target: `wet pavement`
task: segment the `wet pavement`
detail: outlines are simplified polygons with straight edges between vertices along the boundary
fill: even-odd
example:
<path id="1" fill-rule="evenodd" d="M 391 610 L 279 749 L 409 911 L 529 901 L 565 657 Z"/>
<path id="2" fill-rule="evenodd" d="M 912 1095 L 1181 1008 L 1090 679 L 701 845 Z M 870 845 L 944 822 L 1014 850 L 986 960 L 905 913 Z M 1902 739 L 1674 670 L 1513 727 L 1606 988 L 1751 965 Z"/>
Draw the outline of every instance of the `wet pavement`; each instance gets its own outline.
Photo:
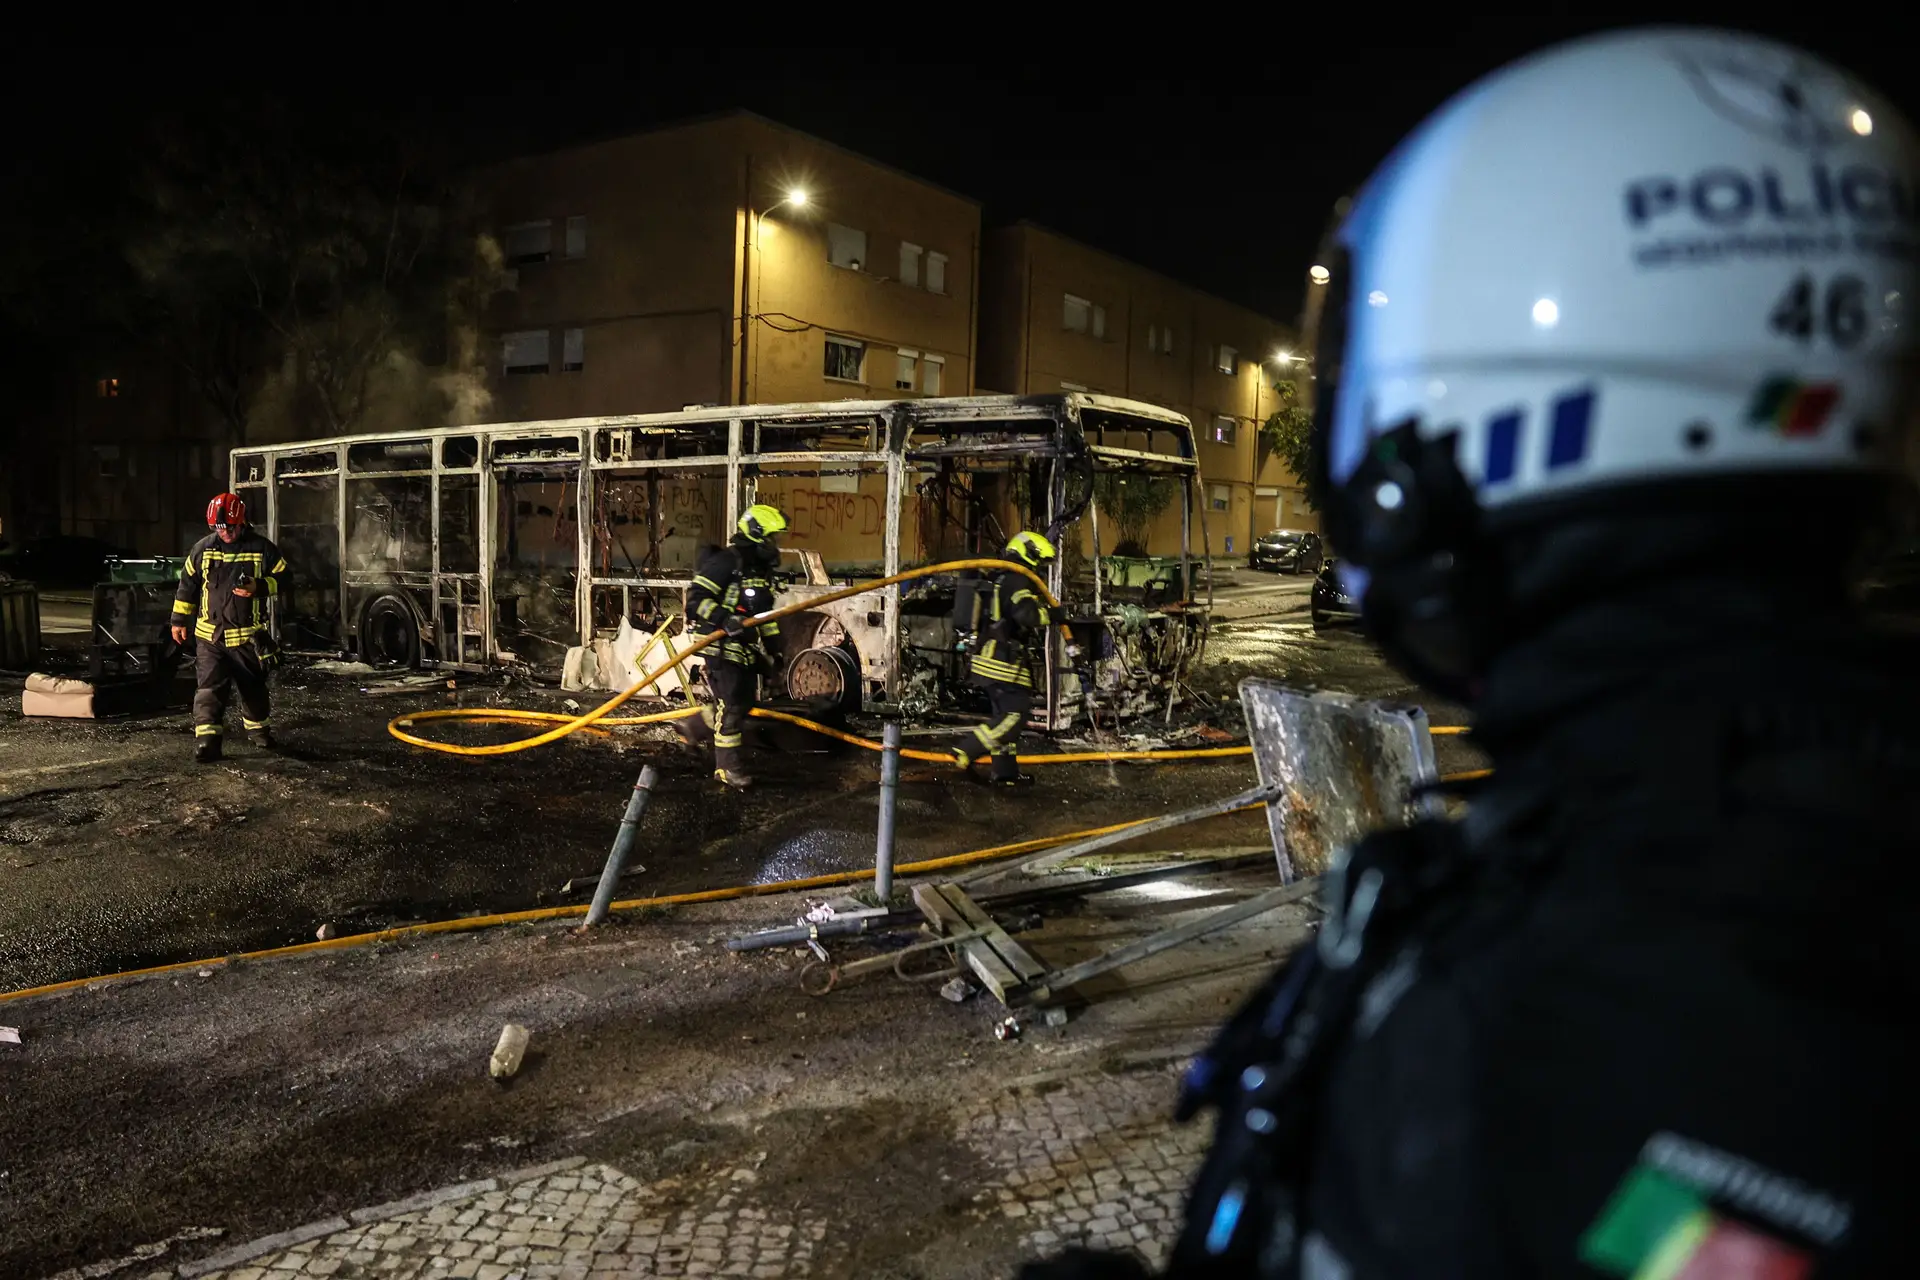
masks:
<path id="1" fill-rule="evenodd" d="M 260 753 L 233 735 L 223 764 L 195 767 L 185 711 L 117 721 L 23 720 L 10 684 L 0 705 L 0 991 L 150 965 L 311 941 L 323 925 L 342 935 L 417 921 L 586 902 L 637 771 L 650 760 L 663 770 L 635 857 L 646 869 L 621 883 L 625 898 L 851 871 L 871 865 L 877 755 L 796 730 L 774 734 L 755 762 L 761 786 L 744 795 L 723 791 L 664 726 L 582 735 L 512 756 L 470 760 L 406 747 L 385 732 L 391 716 L 437 707 L 500 705 L 560 709 L 560 693 L 481 677 L 456 690 L 373 697 L 358 692 L 365 679 L 294 669 L 279 676 L 275 720 L 283 751 Z M 1252 780 L 1249 762 L 1231 759 L 1171 766 L 1099 765 L 1043 769 L 1033 790 L 1003 794 L 930 766 L 909 766 L 899 801 L 900 862 L 1166 812 L 1208 794 L 1231 794 Z M 1275 617 L 1216 623 L 1195 687 L 1215 702 L 1211 720 L 1236 734 L 1241 728 L 1232 690 L 1243 675 L 1271 676 L 1383 698 L 1411 692 L 1351 631 L 1316 632 L 1301 614 Z M 518 736 L 515 728 L 438 724 L 435 735 L 470 744 Z M 1155 718 L 1122 728 L 1164 740 L 1168 730 Z"/>

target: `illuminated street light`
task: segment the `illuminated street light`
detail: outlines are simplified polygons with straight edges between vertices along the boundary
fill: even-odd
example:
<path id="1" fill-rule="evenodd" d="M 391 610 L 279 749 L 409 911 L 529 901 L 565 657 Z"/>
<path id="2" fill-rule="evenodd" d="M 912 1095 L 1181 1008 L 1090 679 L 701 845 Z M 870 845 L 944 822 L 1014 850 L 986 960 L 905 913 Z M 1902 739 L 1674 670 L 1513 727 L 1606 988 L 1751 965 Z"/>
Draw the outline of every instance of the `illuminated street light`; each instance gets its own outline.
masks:
<path id="1" fill-rule="evenodd" d="M 1290 364 L 1293 359 L 1293 355 L 1288 351 L 1282 350 L 1276 352 L 1273 358 L 1275 362 L 1283 366 Z"/>
<path id="2" fill-rule="evenodd" d="M 1330 279 L 1330 272 L 1324 265 L 1314 264 L 1309 269 L 1309 278 L 1313 283 L 1323 285 L 1328 283 Z"/>
<path id="3" fill-rule="evenodd" d="M 1854 132 L 1861 136 L 1868 136 L 1872 133 L 1873 123 L 1871 115 L 1864 108 L 1856 108 L 1850 115 L 1850 125 Z"/>
<path id="4" fill-rule="evenodd" d="M 785 202 L 795 208 L 803 208 L 809 203 L 809 195 L 803 188 L 793 188 L 788 191 L 785 198 Z"/>

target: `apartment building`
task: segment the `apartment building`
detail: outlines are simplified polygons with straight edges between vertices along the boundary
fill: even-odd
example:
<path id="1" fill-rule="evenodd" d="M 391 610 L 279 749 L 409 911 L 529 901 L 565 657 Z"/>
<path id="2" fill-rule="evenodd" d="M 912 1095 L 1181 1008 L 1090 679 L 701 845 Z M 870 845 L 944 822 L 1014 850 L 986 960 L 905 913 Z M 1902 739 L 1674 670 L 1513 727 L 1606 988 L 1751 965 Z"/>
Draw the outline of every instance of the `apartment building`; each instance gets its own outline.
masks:
<path id="1" fill-rule="evenodd" d="M 987 233 L 982 267 L 980 389 L 1033 395 L 1073 389 L 1130 397 L 1170 407 L 1188 416 L 1196 428 L 1210 550 L 1225 558 L 1245 557 L 1255 534 L 1276 527 L 1318 529 L 1317 518 L 1305 503 L 1302 484 L 1278 459 L 1267 458 L 1257 474 L 1259 425 L 1276 408 L 1272 382 L 1288 373 L 1275 357 L 1292 354 L 1290 330 L 1276 321 L 1027 221 Z"/>
<path id="2" fill-rule="evenodd" d="M 668 411 L 694 404 L 757 403 L 966 394 L 973 390 L 981 217 L 978 203 L 749 112 L 738 113 L 514 160 L 482 175 L 513 275 L 513 287 L 494 304 L 487 326 L 497 349 L 490 376 L 495 420 L 537 420 L 606 413 Z"/>
<path id="3" fill-rule="evenodd" d="M 0 485 L 12 490 L 12 507 L 0 536 L 16 542 L 51 534 L 90 536 L 146 554 L 180 555 L 206 532 L 204 509 L 209 498 L 227 486 L 228 450 L 240 442 L 192 382 L 174 364 L 150 352 L 116 347 L 69 354 L 32 383 L 16 410 L 17 440 L 0 466 Z"/>

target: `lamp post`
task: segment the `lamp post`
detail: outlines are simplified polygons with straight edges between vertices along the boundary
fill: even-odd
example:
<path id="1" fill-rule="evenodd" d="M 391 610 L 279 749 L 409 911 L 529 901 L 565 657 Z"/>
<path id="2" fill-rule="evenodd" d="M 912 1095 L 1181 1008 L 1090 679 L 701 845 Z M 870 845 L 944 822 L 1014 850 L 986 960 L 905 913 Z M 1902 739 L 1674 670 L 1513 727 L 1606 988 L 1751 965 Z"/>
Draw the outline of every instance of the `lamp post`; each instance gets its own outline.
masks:
<path id="1" fill-rule="evenodd" d="M 803 187 L 791 187 L 765 211 L 755 212 L 752 201 L 752 159 L 750 155 L 747 159 L 743 197 L 741 276 L 739 310 L 739 368 L 736 403 L 744 405 L 748 400 L 750 330 L 752 314 L 750 286 L 754 270 L 754 255 L 758 250 L 757 224 L 767 213 L 784 205 L 801 210 L 809 205 L 811 194 Z"/>
<path id="2" fill-rule="evenodd" d="M 1294 364 L 1304 366 L 1311 363 L 1310 358 L 1296 355 L 1288 349 L 1280 349 L 1256 365 L 1256 393 L 1254 403 L 1254 464 L 1252 476 L 1252 492 L 1249 509 L 1248 564 L 1252 568 L 1254 551 L 1257 540 L 1259 483 L 1266 459 L 1262 455 L 1261 442 L 1264 432 L 1264 421 L 1260 415 L 1260 405 L 1269 363 L 1285 368 Z"/>

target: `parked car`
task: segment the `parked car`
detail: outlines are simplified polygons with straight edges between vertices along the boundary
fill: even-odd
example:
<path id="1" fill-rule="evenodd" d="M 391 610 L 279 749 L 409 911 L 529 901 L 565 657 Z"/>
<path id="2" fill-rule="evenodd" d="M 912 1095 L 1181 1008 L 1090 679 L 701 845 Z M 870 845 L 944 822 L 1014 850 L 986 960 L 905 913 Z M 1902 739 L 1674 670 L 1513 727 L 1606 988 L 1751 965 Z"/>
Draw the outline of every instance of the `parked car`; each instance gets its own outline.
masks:
<path id="1" fill-rule="evenodd" d="M 17 546 L 0 547 L 0 575 L 36 583 L 42 587 L 88 587 L 107 580 L 109 576 L 105 562 L 110 557 L 134 557 L 135 551 L 91 537 L 71 535 L 55 535 L 28 540 Z"/>
<path id="2" fill-rule="evenodd" d="M 1359 604 L 1347 595 L 1337 575 L 1338 558 L 1326 557 L 1312 588 L 1310 598 L 1310 615 L 1313 625 L 1317 628 L 1360 621 Z"/>
<path id="3" fill-rule="evenodd" d="M 1313 573 L 1318 571 L 1323 561 L 1324 544 L 1318 534 L 1295 530 L 1273 530 L 1257 539 L 1251 552 L 1251 568 L 1264 568 L 1286 573 Z"/>

